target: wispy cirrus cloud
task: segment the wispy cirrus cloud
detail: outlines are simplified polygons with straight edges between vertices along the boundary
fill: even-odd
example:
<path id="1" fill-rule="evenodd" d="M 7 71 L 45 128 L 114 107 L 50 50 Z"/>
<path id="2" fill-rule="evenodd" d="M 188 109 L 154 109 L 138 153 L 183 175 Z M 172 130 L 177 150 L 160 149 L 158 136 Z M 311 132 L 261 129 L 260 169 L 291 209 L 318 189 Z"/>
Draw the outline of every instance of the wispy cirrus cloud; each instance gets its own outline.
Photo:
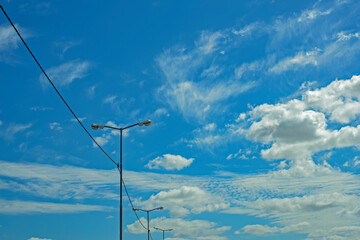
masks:
<path id="1" fill-rule="evenodd" d="M 40 213 L 51 214 L 62 213 L 60 214 L 67 213 L 76 213 L 94 211 L 108 211 L 113 208 L 95 205 L 73 204 L 68 204 L 45 202 L 24 201 L 12 200 L 8 200 L 0 199 L 0 214 L 36 214 Z"/>
<path id="2" fill-rule="evenodd" d="M 32 237 L 27 240 L 51 240 L 53 239 L 47 238 L 40 238 L 36 237 Z"/>
<path id="3" fill-rule="evenodd" d="M 64 41 L 60 41 L 55 43 L 55 46 L 59 47 L 61 50 L 60 55 L 59 53 L 60 58 L 63 58 L 66 53 L 70 49 L 73 47 L 81 44 L 81 41 L 70 40 L 66 40 Z"/>
<path id="4" fill-rule="evenodd" d="M 308 52 L 301 52 L 296 55 L 297 56 L 287 58 L 280 61 L 274 66 L 269 69 L 270 72 L 275 73 L 279 73 L 289 70 L 287 69 L 292 69 L 292 70 L 297 68 L 297 66 L 316 65 L 318 64 L 316 58 L 317 53 L 318 55 L 318 51 L 310 51 Z"/>
<path id="5" fill-rule="evenodd" d="M 53 82 L 56 86 L 58 86 L 62 87 L 70 85 L 75 79 L 80 79 L 86 77 L 91 67 L 91 63 L 89 61 L 73 60 L 74 61 L 67 62 L 55 67 L 53 67 L 47 70 L 46 71 L 49 77 Z M 40 77 L 40 82 L 43 88 L 45 88 L 50 85 L 49 84 L 47 79 L 42 74 Z"/>
<path id="6" fill-rule="evenodd" d="M 310 9 L 306 9 L 299 13 L 286 17 L 280 17 L 269 23 L 262 23 L 256 22 L 248 24 L 241 28 L 232 28 L 211 32 L 204 30 L 191 48 L 185 48 L 177 46 L 166 50 L 156 58 L 157 64 L 163 75 L 165 82 L 159 90 L 162 100 L 168 103 L 174 110 L 178 111 L 188 120 L 206 120 L 207 116 L 226 111 L 226 102 L 237 97 L 255 87 L 261 79 L 275 77 L 286 72 L 308 69 L 315 71 L 324 67 L 346 68 L 346 63 L 351 63 L 352 59 L 360 54 L 360 43 L 357 32 L 348 32 L 343 29 L 355 13 L 352 12 L 342 20 L 334 20 L 331 16 L 344 10 L 346 3 L 340 3 L 335 1 L 328 4 L 314 4 Z M 237 54 L 235 50 L 242 44 L 246 46 L 249 41 L 259 37 L 267 37 L 265 48 L 268 55 L 261 59 L 243 58 L 241 62 L 235 62 L 229 66 L 224 65 L 222 59 Z M 250 57 L 252 52 L 246 52 Z M 337 64 L 340 60 L 342 64 Z"/>
<path id="7" fill-rule="evenodd" d="M 6 129 L 2 131 L 0 131 L 0 136 L 1 136 L 8 140 L 13 140 L 17 134 L 18 134 L 25 131 L 30 128 L 31 128 L 33 124 L 31 123 L 24 124 L 14 123 L 9 123 L 11 124 L 7 125 Z"/>
<path id="8" fill-rule="evenodd" d="M 174 109 L 179 110 L 186 119 L 205 119 L 208 114 L 214 113 L 219 110 L 220 106 L 224 107 L 224 101 L 237 96 L 247 91 L 255 86 L 255 82 L 251 81 L 245 82 L 236 81 L 233 71 L 223 71 L 222 66 L 213 63 L 209 64 L 215 56 L 220 57 L 223 55 L 223 49 L 228 48 L 227 43 L 227 39 L 230 32 L 228 30 L 220 32 L 202 32 L 200 39 L 196 41 L 193 48 L 188 50 L 183 48 L 177 47 L 164 51 L 156 60 L 165 80 L 165 84 L 159 89 L 159 93 L 164 96 L 164 100 Z"/>
<path id="9" fill-rule="evenodd" d="M 219 212 L 231 214 L 244 214 L 273 219 L 272 227 L 280 229 L 278 233 L 304 222 L 309 222 L 308 226 L 302 228 L 300 232 L 320 236 L 326 236 L 325 232 L 318 232 L 318 229 L 324 229 L 324 225 L 318 226 L 324 221 L 329 222 L 325 229 L 329 230 L 335 227 L 351 226 L 354 221 L 358 221 L 360 209 L 359 201 L 360 193 L 358 187 L 360 183 L 359 177 L 350 173 L 344 173 L 325 165 L 317 165 L 311 160 L 302 162 L 298 161 L 282 169 L 267 173 L 254 175 L 244 175 L 228 172 L 220 172 L 216 175 L 193 177 L 184 175 L 168 174 L 159 174 L 148 172 L 125 171 L 127 186 L 140 191 L 158 192 L 146 200 L 138 199 L 134 203 L 142 208 L 164 206 L 175 216 L 185 216 L 189 218 L 199 213 L 206 212 Z M 118 200 L 118 174 L 115 170 L 104 170 L 65 166 L 56 166 L 45 164 L 29 164 L 0 161 L 0 188 L 29 194 L 50 199 L 67 199 L 67 201 L 88 198 L 98 198 Z M 29 204 L 25 210 L 21 208 L 22 203 L 12 205 L 7 211 L 11 210 L 15 213 L 28 213 L 40 211 L 37 204 Z M 106 211 L 106 207 L 84 207 L 78 211 Z M 57 207 L 50 204 L 46 212 L 60 212 Z M 64 206 L 65 210 L 71 212 L 72 206 Z M 8 204 L 8 200 L 4 200 L 4 204 Z"/>
<path id="10" fill-rule="evenodd" d="M 20 39 L 11 25 L 3 24 L 5 25 L 0 25 L 0 62 L 5 62 L 11 64 L 15 63 L 14 62 L 14 56 L 13 51 L 18 48 L 18 45 L 20 41 Z M 29 31 L 28 30 L 21 27 L 17 24 L 15 24 L 16 28 L 21 32 L 22 32 L 23 37 L 26 38 L 30 37 Z"/>
<path id="11" fill-rule="evenodd" d="M 298 231 L 309 225 L 309 223 L 305 222 L 301 223 L 287 226 L 282 228 L 280 227 L 275 227 L 277 226 L 272 227 L 267 225 L 254 224 L 256 225 L 247 225 L 240 230 L 235 232 L 236 234 L 247 233 L 259 236 L 263 236 L 270 235 L 274 233 L 285 233 L 294 231 Z"/>
<path id="12" fill-rule="evenodd" d="M 9 25 L 0 25 L 0 52 L 3 51 L 17 48 L 18 43 L 20 40 L 13 28 Z"/>

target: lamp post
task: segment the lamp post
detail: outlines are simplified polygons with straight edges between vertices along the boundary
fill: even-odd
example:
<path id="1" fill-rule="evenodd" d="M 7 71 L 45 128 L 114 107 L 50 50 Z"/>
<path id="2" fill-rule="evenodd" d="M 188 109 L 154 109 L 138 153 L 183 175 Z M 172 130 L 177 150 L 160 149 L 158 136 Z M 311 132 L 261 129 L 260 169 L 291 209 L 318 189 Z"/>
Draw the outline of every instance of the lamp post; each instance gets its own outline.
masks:
<path id="1" fill-rule="evenodd" d="M 165 236 L 165 232 L 167 231 L 171 231 L 174 229 L 162 229 L 154 227 L 154 229 L 158 230 L 163 232 L 163 240 L 166 238 L 164 238 Z"/>
<path id="2" fill-rule="evenodd" d="M 136 126 L 147 126 L 151 125 L 151 120 L 145 120 L 147 121 L 140 122 L 126 127 L 120 128 L 109 126 L 104 125 L 92 124 L 91 127 L 93 130 L 102 129 L 106 128 L 118 130 L 120 131 L 120 163 L 116 163 L 120 176 L 120 221 L 120 240 L 122 240 L 122 215 L 122 170 L 122 136 L 123 130 Z"/>
<path id="3" fill-rule="evenodd" d="M 158 210 L 162 210 L 165 208 L 161 207 L 157 207 L 159 208 L 155 208 L 150 210 L 139 209 L 133 208 L 134 211 L 140 211 L 147 212 L 147 222 L 148 236 L 148 240 L 150 240 L 150 234 L 149 219 L 149 214 L 151 211 Z"/>

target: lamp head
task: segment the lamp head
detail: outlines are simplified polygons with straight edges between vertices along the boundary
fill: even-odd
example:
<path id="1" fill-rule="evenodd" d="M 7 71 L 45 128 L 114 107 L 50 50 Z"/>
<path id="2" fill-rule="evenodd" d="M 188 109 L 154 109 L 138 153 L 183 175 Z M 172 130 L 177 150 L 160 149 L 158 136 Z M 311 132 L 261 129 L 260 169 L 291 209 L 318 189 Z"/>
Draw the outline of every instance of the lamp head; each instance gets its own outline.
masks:
<path id="1" fill-rule="evenodd" d="M 138 123 L 139 126 L 144 126 L 142 125 L 149 126 L 151 125 L 151 120 L 148 120 Z"/>
<path id="2" fill-rule="evenodd" d="M 103 129 L 104 127 L 104 125 L 92 124 L 91 127 L 93 130 L 97 130 L 98 128 Z"/>

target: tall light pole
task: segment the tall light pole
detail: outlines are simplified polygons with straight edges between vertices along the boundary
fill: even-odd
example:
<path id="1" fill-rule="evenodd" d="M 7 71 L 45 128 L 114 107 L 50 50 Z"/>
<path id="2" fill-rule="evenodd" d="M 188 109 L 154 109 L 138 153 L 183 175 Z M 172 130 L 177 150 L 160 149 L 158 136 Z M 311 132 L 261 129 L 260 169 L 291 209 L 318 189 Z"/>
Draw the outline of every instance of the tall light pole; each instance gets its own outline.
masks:
<path id="1" fill-rule="evenodd" d="M 158 210 L 162 210 L 165 208 L 161 207 L 157 207 L 159 208 L 155 208 L 150 210 L 139 209 L 133 208 L 134 211 L 140 211 L 147 212 L 147 222 L 148 236 L 148 240 L 150 240 L 150 234 L 149 219 L 149 214 L 151 211 Z"/>
<path id="2" fill-rule="evenodd" d="M 165 236 L 165 232 L 167 231 L 171 231 L 174 229 L 162 229 L 154 227 L 154 229 L 158 230 L 163 232 L 163 240 L 166 238 L 164 238 Z"/>
<path id="3" fill-rule="evenodd" d="M 126 127 L 120 128 L 109 126 L 104 125 L 92 124 L 91 127 L 94 130 L 108 128 L 118 130 L 120 131 L 120 163 L 116 163 L 120 176 L 120 221 L 120 240 L 122 240 L 122 224 L 122 179 L 122 134 L 123 130 L 136 126 L 147 126 L 151 125 L 151 120 L 145 120 L 147 121 L 140 122 Z"/>

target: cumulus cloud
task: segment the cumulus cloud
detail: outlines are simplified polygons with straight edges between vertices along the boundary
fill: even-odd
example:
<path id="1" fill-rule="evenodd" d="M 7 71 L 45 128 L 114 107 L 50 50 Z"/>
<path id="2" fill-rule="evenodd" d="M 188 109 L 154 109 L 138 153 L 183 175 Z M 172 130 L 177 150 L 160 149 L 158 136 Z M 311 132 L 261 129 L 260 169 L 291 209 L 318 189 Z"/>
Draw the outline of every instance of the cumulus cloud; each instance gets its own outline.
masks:
<path id="1" fill-rule="evenodd" d="M 155 195 L 153 195 L 146 201 L 139 203 L 148 207 L 154 207 L 158 205 L 164 206 L 165 208 L 170 210 L 171 215 L 176 216 L 185 216 L 191 213 L 191 212 L 197 214 L 203 212 L 213 212 L 221 210 L 229 207 L 229 204 L 214 196 L 198 187 L 184 186 L 178 189 L 174 189 L 167 191 L 162 191 Z"/>
<path id="2" fill-rule="evenodd" d="M 358 92 L 360 91 L 360 76 L 354 76 L 350 79 L 346 80 L 336 80 L 331 83 L 327 86 L 322 88 L 311 91 L 307 91 L 303 96 L 303 101 L 308 107 L 325 113 L 329 115 L 329 120 L 345 124 L 348 123 L 360 114 L 360 105 Z"/>
<path id="3" fill-rule="evenodd" d="M 170 228 L 174 230 L 169 234 L 173 234 L 176 239 L 191 238 L 198 239 L 196 240 L 213 239 L 226 240 L 226 238 L 219 235 L 224 233 L 232 228 L 229 226 L 217 227 L 216 223 L 208 221 L 202 220 L 187 220 L 179 218 L 168 218 L 163 217 L 152 219 L 149 223 L 151 227 L 157 227 L 162 226 L 162 228 Z M 134 223 L 127 226 L 128 231 L 132 233 L 144 233 L 147 231 L 137 222 Z M 143 223 L 147 223 L 146 219 L 142 218 L 141 220 Z"/>
<path id="4" fill-rule="evenodd" d="M 91 63 L 87 61 L 76 60 L 72 60 L 74 61 L 67 62 L 55 67 L 53 67 L 47 70 L 47 73 L 49 77 L 56 86 L 60 86 L 61 87 L 70 85 L 75 79 L 81 79 L 87 76 L 89 69 L 90 71 Z M 48 86 L 49 86 L 48 80 L 42 74 L 40 77 L 40 81 L 42 85 L 44 88 Z"/>
<path id="5" fill-rule="evenodd" d="M 158 169 L 163 168 L 167 170 L 180 170 L 191 165 L 195 158 L 191 158 L 187 159 L 179 155 L 165 154 L 164 155 L 156 158 L 150 161 L 149 162 L 146 166 L 147 168 L 152 169 Z"/>
<path id="6" fill-rule="evenodd" d="M 266 104 L 261 105 L 253 109 L 249 113 L 253 120 L 247 134 L 248 139 L 272 145 L 269 149 L 262 150 L 262 156 L 267 159 L 302 159 L 310 157 L 314 153 L 325 150 L 354 146 L 360 143 L 360 126 L 343 126 L 338 129 L 328 129 L 328 119 L 342 123 L 347 123 L 360 113 L 360 104 L 355 92 L 359 90 L 360 84 L 360 76 L 354 76 L 348 80 L 336 80 L 327 86 L 320 89 L 310 90 L 304 93 L 301 100 L 296 99 L 274 105 Z"/>
<path id="7" fill-rule="evenodd" d="M 95 141 L 101 146 L 105 146 L 109 141 L 111 137 L 110 135 L 103 134 L 102 136 L 94 137 Z M 93 146 L 94 148 L 98 147 L 93 141 Z"/>

